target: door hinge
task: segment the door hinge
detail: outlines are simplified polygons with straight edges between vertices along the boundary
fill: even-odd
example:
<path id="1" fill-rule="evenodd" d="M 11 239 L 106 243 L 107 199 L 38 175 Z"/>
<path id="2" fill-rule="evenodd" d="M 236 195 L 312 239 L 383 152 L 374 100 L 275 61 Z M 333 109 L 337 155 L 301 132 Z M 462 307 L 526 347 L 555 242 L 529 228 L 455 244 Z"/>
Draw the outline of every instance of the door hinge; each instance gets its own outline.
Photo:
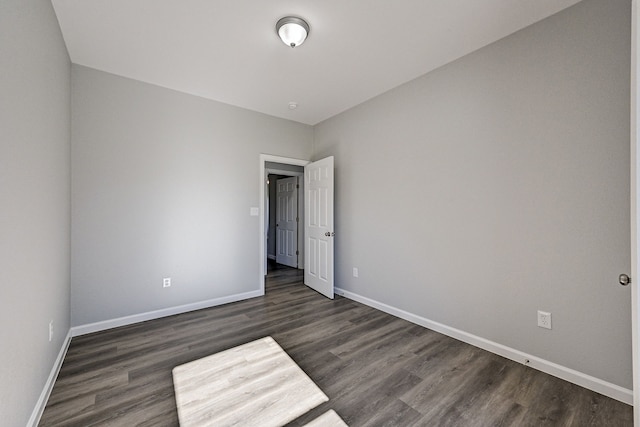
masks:
<path id="1" fill-rule="evenodd" d="M 299 184 L 296 184 L 296 188 L 298 189 L 299 188 Z"/>
<path id="2" fill-rule="evenodd" d="M 297 255 L 299 255 L 299 251 L 297 249 L 296 254 Z"/>
<path id="3" fill-rule="evenodd" d="M 296 217 L 296 222 L 299 222 L 299 217 Z"/>

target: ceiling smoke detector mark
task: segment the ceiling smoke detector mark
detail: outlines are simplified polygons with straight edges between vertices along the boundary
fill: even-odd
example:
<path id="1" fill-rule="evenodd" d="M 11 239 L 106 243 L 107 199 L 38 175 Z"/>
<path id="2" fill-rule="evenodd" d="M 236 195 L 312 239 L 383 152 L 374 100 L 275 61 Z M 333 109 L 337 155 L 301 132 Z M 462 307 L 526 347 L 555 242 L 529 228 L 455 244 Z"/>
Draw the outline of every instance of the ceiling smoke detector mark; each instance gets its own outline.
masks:
<path id="1" fill-rule="evenodd" d="M 289 110 L 293 110 L 297 109 L 299 103 L 292 101 L 288 103 L 288 106 Z"/>

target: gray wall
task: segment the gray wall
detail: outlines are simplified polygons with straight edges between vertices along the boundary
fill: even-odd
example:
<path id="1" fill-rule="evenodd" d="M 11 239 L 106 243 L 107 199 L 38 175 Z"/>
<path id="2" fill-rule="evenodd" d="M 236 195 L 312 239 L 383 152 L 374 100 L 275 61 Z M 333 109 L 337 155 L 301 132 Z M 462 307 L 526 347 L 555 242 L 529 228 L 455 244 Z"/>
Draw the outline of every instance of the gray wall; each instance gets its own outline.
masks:
<path id="1" fill-rule="evenodd" d="M 69 329 L 70 197 L 70 61 L 50 2 L 37 0 L 3 0 L 0 4 L 0 183 L 0 343 L 0 424 L 8 426 L 25 426 L 40 395 Z M 50 320 L 54 322 L 54 339 L 49 343 L 48 330 Z"/>
<path id="2" fill-rule="evenodd" d="M 630 0 L 588 0 L 320 124 L 315 127 L 314 158 L 336 155 L 336 286 L 631 389 L 630 289 L 617 285 L 617 274 L 630 271 L 629 188 L 629 126 Z M 536 327 L 537 309 L 553 312 L 553 331 Z M 351 277 L 352 267 L 359 267 L 359 279 Z"/>
<path id="3" fill-rule="evenodd" d="M 312 127 L 272 117 L 75 65 L 73 72 L 72 239 L 72 322 L 74 326 L 252 291 L 259 290 L 260 267 L 259 254 L 259 217 L 249 216 L 249 207 L 260 205 L 259 153 L 306 159 L 310 157 L 312 149 Z M 172 277 L 172 287 L 162 289 L 162 277 Z"/>

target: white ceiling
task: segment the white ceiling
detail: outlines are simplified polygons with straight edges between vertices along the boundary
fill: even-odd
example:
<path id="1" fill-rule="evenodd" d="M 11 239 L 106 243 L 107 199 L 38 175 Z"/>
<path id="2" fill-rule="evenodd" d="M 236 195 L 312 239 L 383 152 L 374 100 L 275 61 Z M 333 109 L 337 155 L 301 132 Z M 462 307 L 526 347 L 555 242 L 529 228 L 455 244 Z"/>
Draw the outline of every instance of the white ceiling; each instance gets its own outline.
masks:
<path id="1" fill-rule="evenodd" d="M 403 83 L 415 78 L 574 4 L 580 0 L 52 0 L 73 63 L 97 69 L 275 116 L 313 125 Z M 288 14 L 303 17 L 311 25 L 310 36 L 302 46 L 292 49 L 282 44 L 275 31 L 275 21 Z M 300 105 L 296 110 L 288 110 L 290 100 Z"/>

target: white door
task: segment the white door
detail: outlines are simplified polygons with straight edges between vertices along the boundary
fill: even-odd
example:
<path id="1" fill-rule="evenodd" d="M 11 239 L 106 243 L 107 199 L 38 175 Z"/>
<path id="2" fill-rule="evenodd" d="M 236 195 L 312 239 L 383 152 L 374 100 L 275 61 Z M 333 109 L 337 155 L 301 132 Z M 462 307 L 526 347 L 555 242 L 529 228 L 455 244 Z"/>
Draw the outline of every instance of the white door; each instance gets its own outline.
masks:
<path id="1" fill-rule="evenodd" d="M 331 299 L 334 298 L 334 216 L 333 208 L 334 199 L 334 157 L 328 157 L 305 166 L 305 271 L 304 276 L 306 285 Z"/>
<path id="2" fill-rule="evenodd" d="M 276 226 L 276 262 L 285 265 L 292 267 L 298 267 L 298 251 L 297 247 L 298 235 L 298 189 L 298 176 L 276 180 L 277 189 Z"/>

